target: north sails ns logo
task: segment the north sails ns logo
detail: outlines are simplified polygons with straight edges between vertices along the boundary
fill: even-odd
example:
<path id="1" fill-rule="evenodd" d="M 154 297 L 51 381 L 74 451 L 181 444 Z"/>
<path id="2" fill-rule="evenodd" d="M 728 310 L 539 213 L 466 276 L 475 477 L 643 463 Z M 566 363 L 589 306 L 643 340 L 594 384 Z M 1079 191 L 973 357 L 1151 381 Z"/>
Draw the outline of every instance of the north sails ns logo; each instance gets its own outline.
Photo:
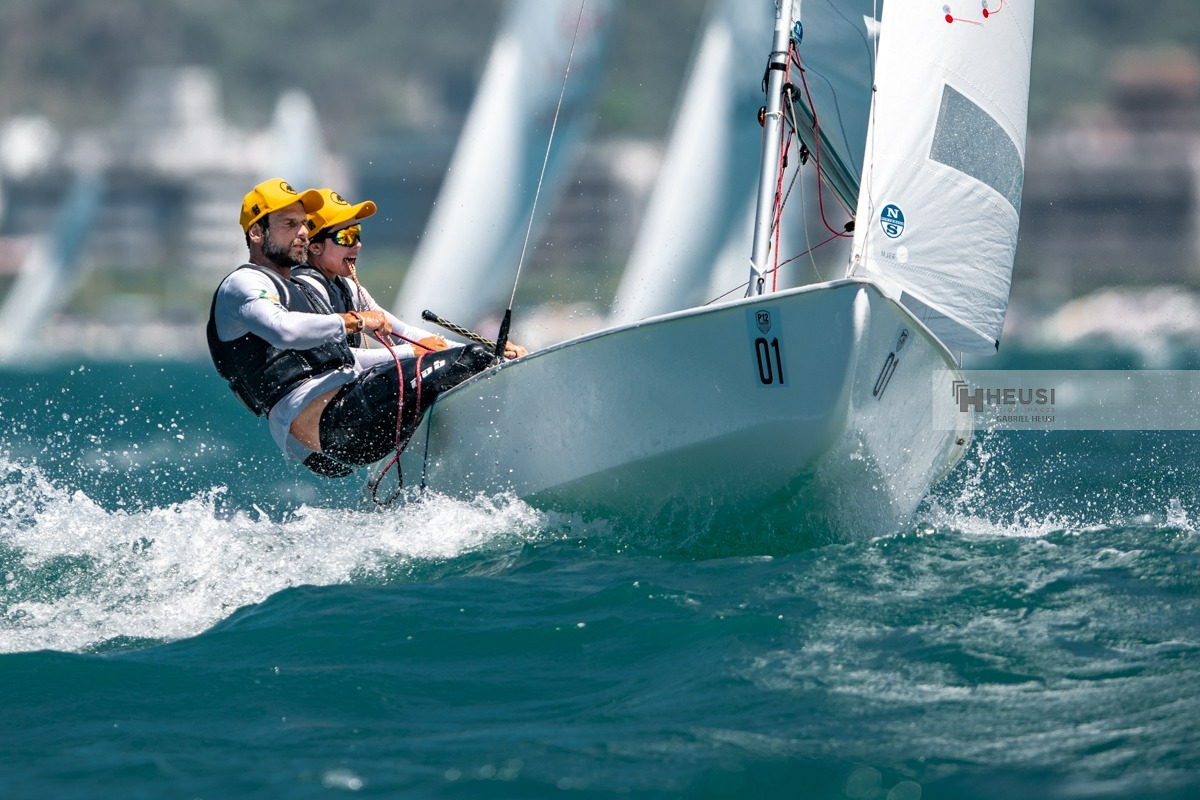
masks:
<path id="1" fill-rule="evenodd" d="M 880 217 L 880 223 L 885 235 L 890 238 L 897 238 L 903 233 L 905 226 L 905 218 L 901 209 L 896 204 L 888 204 L 882 210 Z"/>

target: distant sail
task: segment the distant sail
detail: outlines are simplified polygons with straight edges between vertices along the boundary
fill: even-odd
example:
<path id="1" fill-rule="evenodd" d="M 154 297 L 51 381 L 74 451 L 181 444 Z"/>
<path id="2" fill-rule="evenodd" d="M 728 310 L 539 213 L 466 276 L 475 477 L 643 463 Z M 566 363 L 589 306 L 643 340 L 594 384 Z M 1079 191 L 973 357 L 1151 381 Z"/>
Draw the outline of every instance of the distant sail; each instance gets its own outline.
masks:
<path id="1" fill-rule="evenodd" d="M 863 184 L 859 198 L 851 274 L 869 277 L 898 286 L 901 301 L 952 350 L 973 353 L 993 352 L 998 345 L 1008 304 L 1024 173 L 1027 107 L 1034 10 L 1034 0 L 994 0 L 982 4 L 924 0 L 884 6 L 876 79 L 878 89 L 867 144 Z"/>
<path id="2" fill-rule="evenodd" d="M 665 151 L 666 155 L 613 303 L 611 322 L 623 323 L 703 304 L 712 298 L 714 286 L 728 287 L 743 281 L 749 261 L 753 208 L 747 217 L 747 204 L 752 202 L 762 132 L 756 116 L 762 101 L 763 48 L 770 40 L 774 17 L 770 3 L 722 0 L 715 4 L 702 31 Z"/>
<path id="3" fill-rule="evenodd" d="M 22 265 L 21 270 L 8 292 L 0 309 L 0 362 L 17 361 L 30 354 L 28 331 L 37 329 L 53 314 L 69 301 L 83 274 L 82 270 L 84 246 L 99 214 L 105 183 L 99 171 L 87 170 L 77 175 L 49 229 L 38 237 Z"/>
<path id="4" fill-rule="evenodd" d="M 395 309 L 399 317 L 416 321 L 424 308 L 467 326 L 507 304 L 563 80 L 580 10 L 579 0 L 515 0 L 494 45 L 430 219 L 398 297 Z M 586 4 L 539 204 L 539 218 L 551 207 L 557 186 L 568 173 L 573 155 L 584 136 L 592 99 L 602 74 L 616 0 L 591 0 Z"/>

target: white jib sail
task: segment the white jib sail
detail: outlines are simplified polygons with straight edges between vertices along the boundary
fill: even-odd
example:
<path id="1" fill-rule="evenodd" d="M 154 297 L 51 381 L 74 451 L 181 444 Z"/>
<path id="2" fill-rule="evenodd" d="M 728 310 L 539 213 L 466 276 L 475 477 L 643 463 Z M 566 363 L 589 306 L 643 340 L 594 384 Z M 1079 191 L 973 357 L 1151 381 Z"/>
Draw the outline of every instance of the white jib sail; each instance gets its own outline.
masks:
<path id="1" fill-rule="evenodd" d="M 714 274 L 736 274 L 738 280 L 720 282 L 726 288 L 744 280 L 750 241 L 745 222 L 745 206 L 753 197 L 762 131 L 755 118 L 762 101 L 763 44 L 770 41 L 773 19 L 770 3 L 721 0 L 714 5 L 699 38 L 665 152 L 665 157 L 613 303 L 610 322 L 623 323 L 699 305 L 711 299 Z M 736 253 L 732 271 L 719 260 Z M 726 247 L 731 238 L 738 240 L 735 248 Z"/>
<path id="2" fill-rule="evenodd" d="M 504 309 L 508 299 L 566 69 L 580 11 L 580 0 L 515 0 L 494 45 L 463 128 L 446 177 L 396 303 L 397 316 L 416 322 L 425 308 L 462 325 L 473 326 L 485 315 Z M 574 151 L 584 136 L 592 98 L 602 74 L 615 0 L 588 0 L 582 18 L 539 204 L 539 218 L 553 204 L 555 186 L 567 175 Z"/>
<path id="3" fill-rule="evenodd" d="M 1034 0 L 888 0 L 882 16 L 875 99 L 860 190 L 850 275 L 870 277 L 899 288 L 901 302 L 953 351 L 991 353 L 998 345 L 1008 304 L 1023 182 Z"/>

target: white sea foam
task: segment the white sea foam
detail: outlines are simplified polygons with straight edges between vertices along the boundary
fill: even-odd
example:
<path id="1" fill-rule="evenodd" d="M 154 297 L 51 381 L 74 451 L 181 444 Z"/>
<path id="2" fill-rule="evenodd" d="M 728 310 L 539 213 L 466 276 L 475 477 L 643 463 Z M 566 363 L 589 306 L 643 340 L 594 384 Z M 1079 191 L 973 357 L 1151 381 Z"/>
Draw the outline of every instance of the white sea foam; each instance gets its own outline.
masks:
<path id="1" fill-rule="evenodd" d="M 1009 448 L 1016 446 L 993 432 L 980 433 L 959 468 L 961 480 L 934 488 L 913 522 L 920 531 L 954 531 L 966 535 L 1041 538 L 1060 531 L 1085 532 L 1121 527 L 1157 527 L 1194 532 L 1195 509 L 1188 509 L 1195 499 L 1179 499 L 1166 487 L 1157 492 L 1152 484 L 1144 497 L 1134 500 L 1133 484 L 1114 481 L 1112 485 L 1078 485 L 1070 495 L 1056 494 L 1036 500 L 1040 483 L 1055 478 L 1058 471 L 1074 469 L 1064 462 L 1078 455 L 1066 452 L 1037 464 L 1037 472 L 1018 472 L 1012 468 Z M 1164 474 L 1156 473 L 1146 476 L 1149 481 L 1160 479 Z"/>
<path id="2" fill-rule="evenodd" d="M 303 507 L 281 521 L 257 510 L 226 512 L 219 488 L 180 503 L 141 511 L 106 510 L 82 492 L 53 487 L 36 468 L 0 461 L 0 653 L 47 649 L 81 651 L 116 638 L 171 640 L 198 634 L 242 606 L 258 603 L 279 590 L 298 585 L 332 585 L 396 569 L 396 565 L 452 558 L 483 547 L 500 537 L 530 537 L 543 527 L 540 514 L 517 500 L 484 497 L 470 503 L 434 496 L 383 512 Z"/>
<path id="3" fill-rule="evenodd" d="M 965 476 L 960 486 L 953 492 L 936 487 L 916 520 L 917 528 L 924 530 L 952 530 L 971 535 L 997 535 L 1039 538 L 1056 531 L 1072 527 L 1075 521 L 1044 510 L 1032 512 L 1028 504 L 1020 504 L 998 512 L 995 501 L 997 487 L 1010 483 L 1011 477 L 1004 474 L 1000 466 L 1004 460 L 1004 446 L 992 431 L 979 433 L 963 463 L 958 468 Z"/>

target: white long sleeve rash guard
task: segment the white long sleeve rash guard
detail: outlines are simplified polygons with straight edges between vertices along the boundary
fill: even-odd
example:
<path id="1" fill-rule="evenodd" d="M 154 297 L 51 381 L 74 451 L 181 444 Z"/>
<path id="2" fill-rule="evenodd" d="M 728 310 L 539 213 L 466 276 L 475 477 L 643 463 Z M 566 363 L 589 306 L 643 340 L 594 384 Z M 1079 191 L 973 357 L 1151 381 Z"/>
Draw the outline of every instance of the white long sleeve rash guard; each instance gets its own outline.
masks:
<path id="1" fill-rule="evenodd" d="M 310 349 L 346 336 L 344 321 L 338 314 L 315 314 L 289 311 L 280 303 L 274 283 L 257 269 L 238 269 L 225 278 L 217 290 L 214 311 L 214 320 L 218 339 L 231 341 L 251 333 L 282 349 Z M 303 461 L 312 451 L 290 435 L 291 424 L 312 399 L 333 389 L 352 382 L 364 366 L 357 363 L 324 373 L 305 381 L 277 402 L 268 415 L 271 434 L 287 460 Z"/>

